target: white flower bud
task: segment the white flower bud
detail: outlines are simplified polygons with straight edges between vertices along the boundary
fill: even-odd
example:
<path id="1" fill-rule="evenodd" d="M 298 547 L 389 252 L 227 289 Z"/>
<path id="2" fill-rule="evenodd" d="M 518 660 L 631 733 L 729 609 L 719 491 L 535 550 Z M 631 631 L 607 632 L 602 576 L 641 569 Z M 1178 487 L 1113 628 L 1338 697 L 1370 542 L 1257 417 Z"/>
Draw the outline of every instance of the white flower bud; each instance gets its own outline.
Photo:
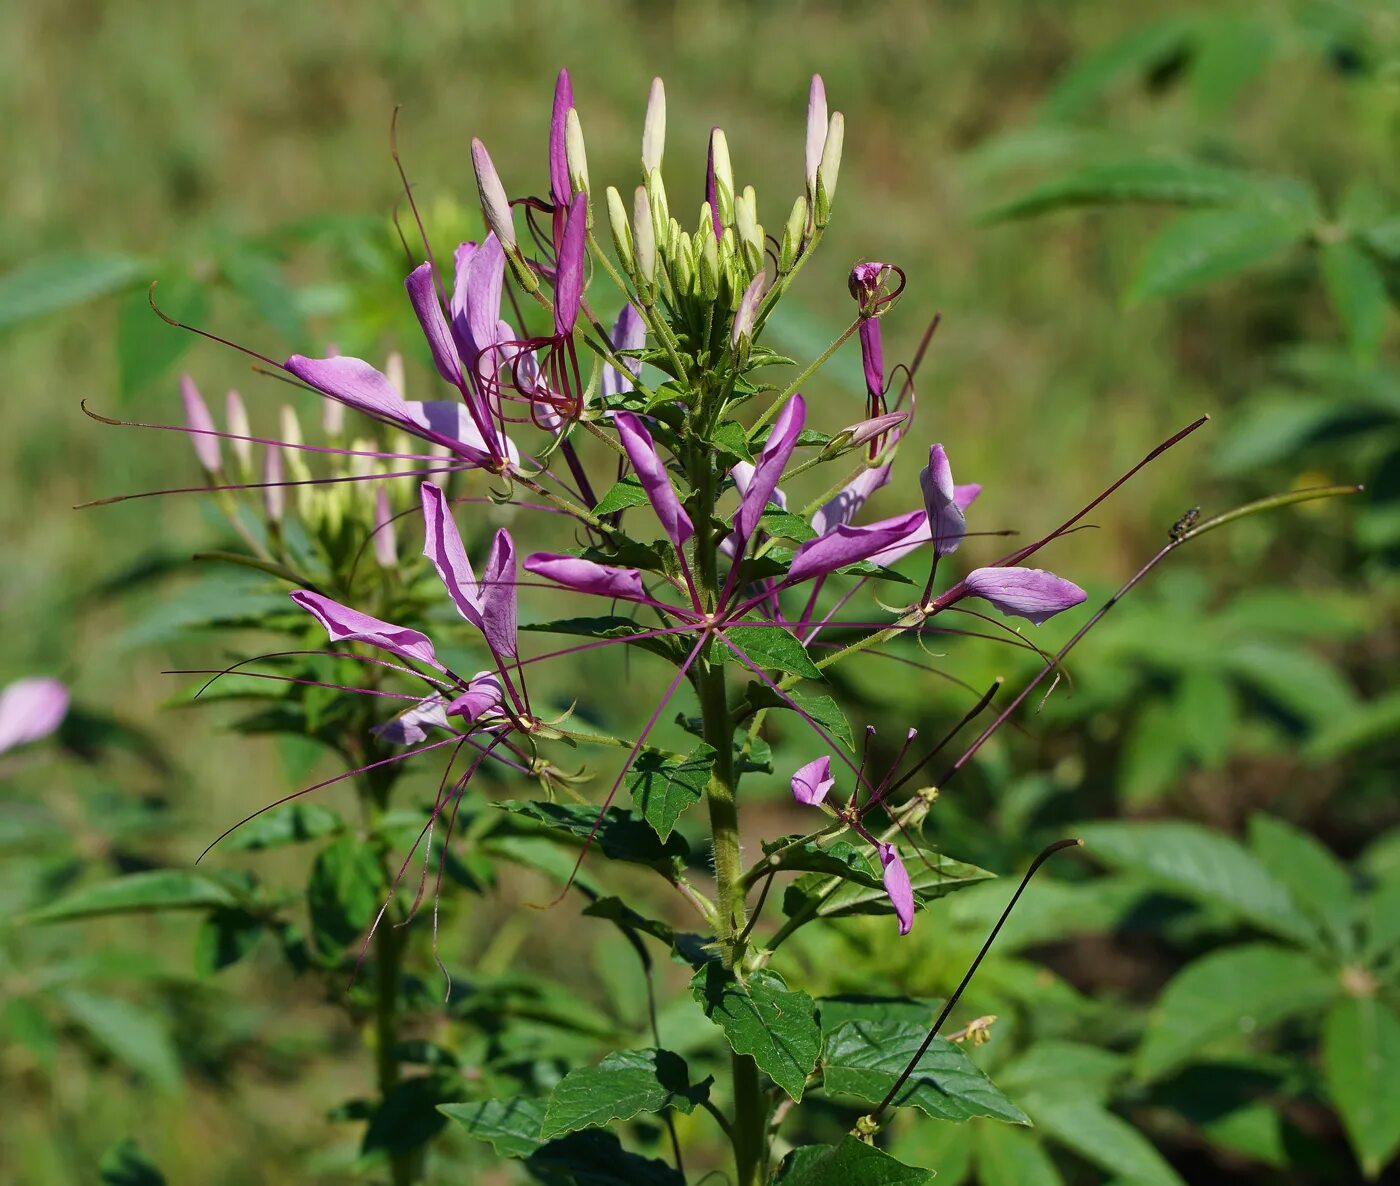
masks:
<path id="1" fill-rule="evenodd" d="M 509 252 L 516 247 L 511 210 L 505 191 L 488 153 L 481 140 L 473 137 L 471 151 L 481 205 L 486 222 L 504 248 Z"/>
<path id="2" fill-rule="evenodd" d="M 649 177 L 653 171 L 659 170 L 663 161 L 666 126 L 666 106 L 664 85 L 661 78 L 655 77 L 651 84 L 645 118 L 642 145 L 642 165 L 643 175 Z"/>

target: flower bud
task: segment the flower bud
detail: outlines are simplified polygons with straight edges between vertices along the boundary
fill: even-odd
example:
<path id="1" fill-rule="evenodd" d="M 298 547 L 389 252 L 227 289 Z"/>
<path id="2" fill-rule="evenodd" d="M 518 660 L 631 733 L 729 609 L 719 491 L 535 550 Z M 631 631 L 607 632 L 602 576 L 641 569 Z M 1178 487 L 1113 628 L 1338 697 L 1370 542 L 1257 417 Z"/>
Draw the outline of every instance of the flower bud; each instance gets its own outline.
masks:
<path id="1" fill-rule="evenodd" d="M 719 275 L 718 246 L 713 231 L 708 203 L 702 205 L 702 224 L 696 240 L 697 268 L 700 281 L 700 291 L 704 300 L 713 301 L 719 297 Z"/>
<path id="2" fill-rule="evenodd" d="M 732 225 L 734 218 L 734 184 L 731 161 L 726 138 L 722 129 L 716 128 L 712 130 L 709 149 L 707 197 L 711 203 L 712 215 L 716 222 L 716 239 L 720 237 L 724 226 Z"/>
<path id="3" fill-rule="evenodd" d="M 831 203 L 835 195 L 839 173 L 844 139 L 844 117 L 839 111 L 831 115 L 817 175 L 814 214 L 815 226 L 824 227 L 829 220 Z"/>
<path id="4" fill-rule="evenodd" d="M 757 271 L 762 265 L 764 245 L 763 231 L 757 220 L 756 194 L 752 186 L 746 186 L 744 192 L 735 200 L 735 220 L 741 252 L 748 270 Z"/>
<path id="5" fill-rule="evenodd" d="M 472 157 L 482 211 L 486 222 L 504 248 L 509 252 L 517 248 L 511 209 L 504 189 L 485 146 L 479 138 L 473 138 L 471 148 Z"/>
<path id="6" fill-rule="evenodd" d="M 293 408 L 284 404 L 281 410 L 282 467 L 293 481 L 300 483 L 310 482 L 311 474 L 300 451 L 304 439 L 299 421 Z M 299 484 L 296 488 L 297 507 L 301 516 L 309 521 L 313 510 L 314 486 Z"/>
<path id="7" fill-rule="evenodd" d="M 181 379 L 181 393 L 186 424 L 191 431 L 190 436 L 192 446 L 200 465 L 210 474 L 216 474 L 221 468 L 221 451 L 218 437 L 213 434 L 216 430 L 212 417 L 200 393 L 190 376 L 184 375 Z"/>
<path id="8" fill-rule="evenodd" d="M 810 83 L 807 123 L 805 162 L 809 196 L 815 197 L 817 174 L 828 132 L 827 104 L 823 80 L 820 75 L 814 74 Z"/>
<path id="9" fill-rule="evenodd" d="M 744 292 L 734 319 L 731 335 L 731 343 L 736 349 L 740 348 L 741 341 L 746 345 L 753 335 L 758 307 L 765 287 L 766 277 L 763 272 L 759 272 L 753 278 Z"/>
<path id="10" fill-rule="evenodd" d="M 780 274 L 785 274 L 792 270 L 801 251 L 806 230 L 809 207 L 805 196 L 799 196 L 795 202 L 786 224 L 780 252 L 778 269 Z"/>
<path id="11" fill-rule="evenodd" d="M 652 219 L 652 207 L 646 189 L 638 186 L 634 194 L 633 246 L 637 279 L 648 286 L 654 283 L 657 257 L 655 228 Z"/>
<path id="12" fill-rule="evenodd" d="M 571 197 L 570 182 L 565 146 L 565 125 L 567 113 L 573 106 L 573 96 L 570 77 L 566 69 L 561 69 L 557 77 L 551 120 L 549 144 L 549 166 L 552 198 L 555 206 L 567 206 Z"/>
<path id="13" fill-rule="evenodd" d="M 230 389 L 226 398 L 226 418 L 228 431 L 233 438 L 230 443 L 245 478 L 252 473 L 252 442 L 248 439 L 251 435 L 251 428 L 245 407 L 238 392 Z"/>
<path id="14" fill-rule="evenodd" d="M 565 140 L 566 154 L 570 181 L 575 192 L 591 193 L 583 134 L 576 108 L 570 108 L 566 120 Z"/>
<path id="15" fill-rule="evenodd" d="M 268 446 L 265 453 L 263 478 L 264 484 L 264 502 L 267 520 L 274 525 L 280 524 L 285 514 L 285 488 L 282 484 L 283 474 L 281 451 L 278 447 Z"/>
<path id="16" fill-rule="evenodd" d="M 333 400 L 324 400 L 322 408 L 322 419 L 323 429 L 327 436 L 333 440 L 337 439 L 342 435 L 345 419 L 345 406 L 337 401 Z"/>
<path id="17" fill-rule="evenodd" d="M 393 569 L 397 562 L 396 534 L 394 520 L 387 492 L 381 485 L 376 493 L 374 508 L 373 547 L 375 558 L 380 567 L 386 569 Z"/>
<path id="18" fill-rule="evenodd" d="M 651 84 L 645 118 L 642 145 L 642 174 L 647 177 L 660 168 L 663 160 L 666 125 L 666 106 L 664 85 L 661 77 L 655 77 Z"/>
<path id="19" fill-rule="evenodd" d="M 627 214 L 621 197 L 615 187 L 608 186 L 606 196 L 610 223 L 615 247 L 624 272 L 635 273 L 635 259 L 632 235 L 627 218 Z"/>
<path id="20" fill-rule="evenodd" d="M 405 369 L 402 355 L 396 350 L 387 355 L 384 372 L 390 383 L 401 399 L 406 399 L 406 388 Z"/>

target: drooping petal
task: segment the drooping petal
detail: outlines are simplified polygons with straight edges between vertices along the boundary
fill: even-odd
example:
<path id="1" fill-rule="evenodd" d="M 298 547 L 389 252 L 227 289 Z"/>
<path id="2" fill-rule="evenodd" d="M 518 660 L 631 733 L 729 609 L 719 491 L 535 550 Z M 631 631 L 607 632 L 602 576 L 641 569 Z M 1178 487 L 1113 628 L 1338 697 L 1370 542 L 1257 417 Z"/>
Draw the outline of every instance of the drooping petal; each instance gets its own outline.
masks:
<path id="1" fill-rule="evenodd" d="M 650 434 L 641 420 L 630 412 L 620 411 L 614 414 L 614 421 L 622 444 L 649 500 L 668 537 L 678 550 L 693 534 L 693 524 L 681 504 Z"/>
<path id="2" fill-rule="evenodd" d="M 565 132 L 568 112 L 574 105 L 570 76 L 567 69 L 561 69 L 556 79 L 549 142 L 549 167 L 551 192 L 555 205 L 568 206 L 572 195 L 565 145 Z"/>
<path id="3" fill-rule="evenodd" d="M 42 739 L 55 731 L 66 716 L 70 701 L 69 689 L 59 680 L 49 677 L 29 677 L 11 682 L 0 694 L 0 753 Z"/>
<path id="4" fill-rule="evenodd" d="M 867 390 L 872 395 L 883 395 L 885 389 L 882 333 L 879 320 L 873 317 L 862 320 L 859 327 L 859 336 L 864 374 Z"/>
<path id="5" fill-rule="evenodd" d="M 763 447 L 734 519 L 734 525 L 740 548 L 750 539 L 776 488 L 805 423 L 806 404 L 801 394 L 793 396 L 781 410 Z"/>
<path id="6" fill-rule="evenodd" d="M 401 745 L 418 745 L 427 738 L 429 728 L 448 728 L 448 723 L 443 699 L 437 695 L 420 701 L 406 711 L 371 728 L 371 733 L 390 744 Z"/>
<path id="7" fill-rule="evenodd" d="M 431 263 L 425 262 L 414 269 L 405 280 L 405 288 L 428 343 L 437 370 L 446 382 L 460 386 L 462 379 L 456 348 L 448 322 L 443 312 Z"/>
<path id="8" fill-rule="evenodd" d="M 425 534 L 423 553 L 434 565 L 443 584 L 462 617 L 485 632 L 484 613 L 485 597 L 472 568 L 446 497 L 440 489 L 431 482 L 423 482 L 421 489 Z"/>
<path id="9" fill-rule="evenodd" d="M 921 549 L 933 539 L 926 513 L 921 513 L 921 522 L 917 529 L 895 545 L 870 557 L 871 562 L 884 566 L 890 566 L 907 556 Z M 981 486 L 974 483 L 954 486 L 954 501 L 960 509 L 965 510 L 977 497 L 981 491 Z"/>
<path id="10" fill-rule="evenodd" d="M 500 679 L 494 672 L 484 671 L 478 673 L 469 681 L 467 690 L 448 705 L 446 711 L 448 716 L 461 717 L 466 724 L 473 723 L 503 703 L 504 695 Z"/>
<path id="11" fill-rule="evenodd" d="M 386 376 L 365 361 L 348 356 L 335 356 L 318 359 L 293 354 L 284 364 L 287 371 L 324 394 L 353 408 L 379 418 L 401 423 L 405 416 L 405 402 Z"/>
<path id="12" fill-rule="evenodd" d="M 580 308 L 584 276 L 584 259 L 587 223 L 587 194 L 581 190 L 569 206 L 559 252 L 554 294 L 555 333 L 560 339 L 572 334 Z"/>
<path id="13" fill-rule="evenodd" d="M 913 512 L 861 527 L 838 524 L 828 533 L 803 543 L 796 552 L 784 583 L 790 585 L 825 574 L 883 553 L 920 527 L 924 520 L 924 512 Z"/>
<path id="14" fill-rule="evenodd" d="M 508 531 L 500 529 L 496 534 L 487 557 L 481 584 L 483 630 L 492 653 L 513 657 L 517 655 L 517 598 L 515 553 L 512 539 Z"/>
<path id="15" fill-rule="evenodd" d="M 811 520 L 811 527 L 820 535 L 824 535 L 838 525 L 849 525 L 870 496 L 889 482 L 892 466 L 888 463 L 875 468 L 864 470 L 818 510 Z"/>
<path id="16" fill-rule="evenodd" d="M 982 487 L 980 483 L 956 484 L 954 490 L 954 500 L 959 509 L 965 511 L 976 499 L 982 491 Z"/>
<path id="17" fill-rule="evenodd" d="M 186 425 L 192 430 L 190 437 L 195 454 L 201 466 L 211 474 L 221 468 L 221 452 L 215 424 L 204 400 L 190 375 L 182 375 L 180 385 Z"/>
<path id="18" fill-rule="evenodd" d="M 956 493 L 946 452 L 941 444 L 930 446 L 928 466 L 920 472 L 920 481 L 936 556 L 942 557 L 956 551 L 966 533 L 966 523 L 963 511 L 956 501 Z"/>
<path id="19" fill-rule="evenodd" d="M 645 342 L 646 327 L 635 307 L 629 301 L 623 307 L 611 330 L 610 339 L 613 350 L 617 352 L 641 349 Z M 604 366 L 601 384 L 604 397 L 611 398 L 632 390 L 634 379 L 640 374 L 641 363 L 640 359 L 624 358 L 625 373 L 610 365 Z"/>
<path id="20" fill-rule="evenodd" d="M 431 640 L 418 631 L 383 621 L 345 606 L 321 594 L 299 588 L 290 594 L 293 601 L 313 615 L 324 626 L 331 641 L 359 641 L 375 646 L 404 658 L 424 663 L 441 670 L 441 666 L 436 659 Z"/>
<path id="21" fill-rule="evenodd" d="M 915 902 L 910 877 L 894 845 L 881 843 L 876 846 L 883 869 L 883 885 L 895 910 L 900 936 L 907 935 L 912 927 L 915 909 Z"/>
<path id="22" fill-rule="evenodd" d="M 1018 567 L 985 567 L 974 570 L 964 579 L 969 595 L 983 598 L 1003 613 L 1024 617 L 1036 624 L 1085 601 L 1088 594 L 1077 585 L 1048 571 Z"/>
<path id="23" fill-rule="evenodd" d="M 806 176 L 809 187 L 814 188 L 828 129 L 828 116 L 827 103 L 823 80 L 819 74 L 813 74 L 810 84 L 805 147 L 805 160 Z"/>
<path id="24" fill-rule="evenodd" d="M 562 586 L 582 592 L 628 600 L 644 600 L 646 597 L 641 574 L 637 570 L 605 565 L 566 555 L 534 553 L 524 561 L 523 566 L 527 571 L 546 578 Z"/>
<path id="25" fill-rule="evenodd" d="M 802 766 L 792 775 L 791 784 L 792 793 L 797 802 L 807 805 L 820 805 L 836 783 L 831 773 L 829 757 L 823 756 Z"/>

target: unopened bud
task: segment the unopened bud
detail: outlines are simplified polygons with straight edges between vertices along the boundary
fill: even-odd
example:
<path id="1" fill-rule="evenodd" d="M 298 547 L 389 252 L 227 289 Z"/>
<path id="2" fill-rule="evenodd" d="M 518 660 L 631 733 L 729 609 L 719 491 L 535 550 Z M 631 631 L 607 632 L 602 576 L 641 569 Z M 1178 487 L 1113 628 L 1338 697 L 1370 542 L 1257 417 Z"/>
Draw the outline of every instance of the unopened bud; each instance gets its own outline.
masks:
<path id="1" fill-rule="evenodd" d="M 382 569 L 393 569 L 397 562 L 396 534 L 394 520 L 387 492 L 381 485 L 376 493 L 374 511 L 373 544 L 374 554 L 377 562 Z"/>
<path id="2" fill-rule="evenodd" d="M 645 117 L 642 144 L 642 168 L 644 176 L 649 177 L 653 171 L 659 170 L 663 162 L 666 126 L 666 105 L 664 85 L 661 77 L 655 77 L 651 84 Z"/>
<path id="3" fill-rule="evenodd" d="M 780 251 L 778 269 L 781 275 L 791 271 L 800 254 L 806 230 L 808 215 L 808 204 L 805 195 L 797 198 L 787 221 Z"/>
<path id="4" fill-rule="evenodd" d="M 510 253 L 516 246 L 511 209 L 504 189 L 486 148 L 480 139 L 473 137 L 471 149 L 473 163 L 483 215 L 489 227 L 503 247 Z"/>
<path id="5" fill-rule="evenodd" d="M 807 183 L 810 195 L 815 196 L 816 180 L 828 131 L 827 104 L 823 80 L 820 75 L 813 74 L 809 91 L 805 160 Z"/>
<path id="6" fill-rule="evenodd" d="M 671 221 L 665 187 L 660 171 L 654 169 L 645 182 L 650 202 L 653 222 L 659 242 L 666 242 L 669 233 L 668 229 Z"/>
<path id="7" fill-rule="evenodd" d="M 251 428 L 245 407 L 238 392 L 231 389 L 226 396 L 226 418 L 228 431 L 232 438 L 230 444 L 245 477 L 251 475 L 253 454 L 252 442 L 248 439 L 251 435 Z"/>
<path id="8" fill-rule="evenodd" d="M 285 512 L 285 487 L 281 484 L 283 480 L 283 469 L 280 449 L 270 445 L 265 451 L 263 476 L 264 486 L 264 501 L 266 516 L 269 522 L 276 525 L 281 523 Z"/>
<path id="9" fill-rule="evenodd" d="M 705 300 L 714 301 L 719 297 L 719 272 L 718 247 L 710 221 L 706 219 L 702 225 L 701 230 L 696 242 L 697 260 L 701 294 Z M 704 207 L 708 213 L 708 204 Z"/>
<path id="10" fill-rule="evenodd" d="M 402 356 L 398 351 L 393 351 L 386 357 L 385 374 L 390 383 L 401 399 L 406 398 L 406 390 L 405 369 Z"/>
<path id="11" fill-rule="evenodd" d="M 766 275 L 760 271 L 753 278 L 744 292 L 734 319 L 731 336 L 731 343 L 736 349 L 740 348 L 741 340 L 746 347 L 753 334 L 757 312 L 766 282 Z"/>
<path id="12" fill-rule="evenodd" d="M 283 405 L 281 412 L 281 428 L 283 467 L 291 479 L 299 483 L 309 482 L 311 474 L 300 451 L 304 439 L 299 421 L 293 409 L 288 405 Z M 304 519 L 309 519 L 313 500 L 313 488 L 309 485 L 298 485 L 296 497 L 299 512 Z"/>
<path id="13" fill-rule="evenodd" d="M 345 409 L 344 405 L 334 400 L 324 400 L 323 405 L 323 428 L 327 436 L 334 440 L 339 438 L 343 430 L 345 419 Z"/>
<path id="14" fill-rule="evenodd" d="M 831 203 L 837 188 L 844 138 L 844 118 L 841 112 L 835 112 L 831 116 L 817 176 L 814 218 L 816 227 L 824 227 L 829 220 Z"/>
<path id="15" fill-rule="evenodd" d="M 633 231 L 633 243 L 637 278 L 648 285 L 654 284 L 657 258 L 655 229 L 652 220 L 651 203 L 645 188 L 638 186 L 635 192 Z"/>
<path id="16" fill-rule="evenodd" d="M 212 417 L 200 393 L 190 376 L 184 375 L 181 379 L 181 394 L 186 425 L 190 430 L 192 446 L 200 465 L 210 474 L 216 474 L 221 468 L 221 453 L 218 436 L 212 434 L 216 431 Z"/>
<path id="17" fill-rule="evenodd" d="M 721 226 L 731 225 L 734 220 L 734 184 L 731 161 L 726 137 L 722 129 L 716 128 L 711 132 L 709 170 L 713 180 L 713 194 L 707 195 L 713 203 L 713 213 Z"/>
<path id="18" fill-rule="evenodd" d="M 624 271 L 632 274 L 635 270 L 635 260 L 633 240 L 622 198 L 615 187 L 608 186 L 606 196 L 610 223 L 615 247 Z"/>
<path id="19" fill-rule="evenodd" d="M 577 109 L 571 107 L 566 118 L 565 145 L 570 181 L 575 193 L 582 192 L 591 193 L 584 140 Z"/>

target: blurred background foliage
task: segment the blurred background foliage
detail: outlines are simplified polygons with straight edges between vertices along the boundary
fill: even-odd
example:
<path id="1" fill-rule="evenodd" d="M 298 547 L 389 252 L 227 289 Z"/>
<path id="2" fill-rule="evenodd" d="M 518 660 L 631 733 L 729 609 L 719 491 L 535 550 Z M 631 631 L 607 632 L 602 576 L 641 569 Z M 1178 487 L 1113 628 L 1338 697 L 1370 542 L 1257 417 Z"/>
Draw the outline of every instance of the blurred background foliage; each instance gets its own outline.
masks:
<path id="1" fill-rule="evenodd" d="M 568 65 L 588 136 L 593 175 L 630 179 L 650 77 L 667 78 L 672 158 L 693 160 L 697 204 L 706 131 L 723 125 L 741 177 L 777 209 L 799 185 L 805 88 L 814 69 L 848 118 L 837 215 L 773 343 L 796 356 L 813 355 L 851 316 L 845 276 L 856 259 L 894 260 L 910 275 L 900 310 L 885 321 L 887 356 L 907 358 L 935 309 L 944 316 L 919 384 L 921 439 L 943 439 L 963 478 L 984 484 L 980 521 L 1031 532 L 1094 495 L 1152 444 L 1204 411 L 1214 424 L 1144 472 L 1052 560 L 1106 596 L 1193 506 L 1216 509 L 1289 486 L 1365 481 L 1368 492 L 1215 534 L 1135 595 L 1080 649 L 1067 683 L 940 800 L 929 822 L 940 848 L 1009 874 L 1044 842 L 1084 822 L 1090 855 L 1040 885 L 968 999 L 970 1013 L 1000 1017 L 981 1058 L 1038 1127 L 1032 1133 L 929 1122 L 905 1127 L 894 1150 L 948 1184 L 1002 1182 L 1334 1182 L 1379 1172 L 1400 1142 L 1400 1025 L 1394 1013 L 1400 845 L 1395 797 L 1397 564 L 1400 564 L 1400 364 L 1393 301 L 1400 292 L 1400 10 L 1383 0 L 1120 6 L 1075 1 L 976 4 L 421 0 L 409 7 L 346 3 L 332 12 L 253 0 L 238 5 L 68 2 L 7 6 L 0 15 L 0 118 L 8 129 L 0 221 L 0 332 L 8 358 L 0 522 L 11 550 L 0 644 L 5 679 L 41 671 L 72 681 L 77 709 L 44 749 L 5 758 L 0 844 L 0 1176 L 27 1183 L 341 1181 L 374 1143 L 348 1123 L 367 1089 L 364 1021 L 342 979 L 297 974 L 306 961 L 296 886 L 311 856 L 303 845 L 217 854 L 185 910 L 132 916 L 111 903 L 79 922 L 28 924 L 117 874 L 185 869 L 223 827 L 339 761 L 295 738 L 257 740 L 215 727 L 241 715 L 226 707 L 200 712 L 182 702 L 190 688 L 161 668 L 206 666 L 243 648 L 229 632 L 267 590 L 186 563 L 229 533 L 205 499 L 180 496 L 73 512 L 74 503 L 200 481 L 186 442 L 85 420 L 77 406 L 153 422 L 178 420 L 175 377 L 187 368 L 208 393 L 239 388 L 257 424 L 270 429 L 288 392 L 249 372 L 245 359 L 168 328 L 149 312 L 154 279 L 162 307 L 274 357 L 331 346 L 376 358 L 407 353 L 410 386 L 427 382 L 391 216 L 399 200 L 387 128 L 400 103 L 400 150 L 438 243 L 476 233 L 468 142 L 481 134 L 512 191 L 543 187 L 549 84 Z M 535 1025 L 506 1056 L 547 1060 L 643 1030 L 622 938 L 526 911 L 542 886 L 464 867 L 443 953 L 483 990 L 440 1012 L 416 1052 L 427 1067 L 504 1057 L 491 1045 L 500 1017 L 519 1014 Z M 903 944 L 860 921 L 801 933 L 812 993 L 886 991 L 933 997 L 951 988 L 1008 894 L 999 883 L 963 892 Z M 875 661 L 841 674 L 851 720 L 936 729 L 963 701 L 934 675 Z M 807 390 L 824 427 L 856 420 L 863 400 L 859 363 L 849 346 Z M 937 664 L 973 685 L 1028 674 L 1014 651 L 957 642 Z M 628 676 L 615 656 L 554 673 L 561 705 Z M 341 827 L 355 829 L 344 791 L 326 799 L 350 824 L 314 815 L 299 835 L 333 872 Z M 782 782 L 750 813 L 756 836 L 786 830 Z M 803 754 L 799 733 L 775 719 L 770 739 L 779 773 Z M 449 1145 L 440 1181 L 473 1180 L 469 1147 Z M 914 464 L 881 497 L 891 512 L 914 497 Z M 850 1117 L 816 1111 L 807 1135 L 833 1136 Z M 578 995 L 562 1000 L 542 977 L 566 969 Z"/>

